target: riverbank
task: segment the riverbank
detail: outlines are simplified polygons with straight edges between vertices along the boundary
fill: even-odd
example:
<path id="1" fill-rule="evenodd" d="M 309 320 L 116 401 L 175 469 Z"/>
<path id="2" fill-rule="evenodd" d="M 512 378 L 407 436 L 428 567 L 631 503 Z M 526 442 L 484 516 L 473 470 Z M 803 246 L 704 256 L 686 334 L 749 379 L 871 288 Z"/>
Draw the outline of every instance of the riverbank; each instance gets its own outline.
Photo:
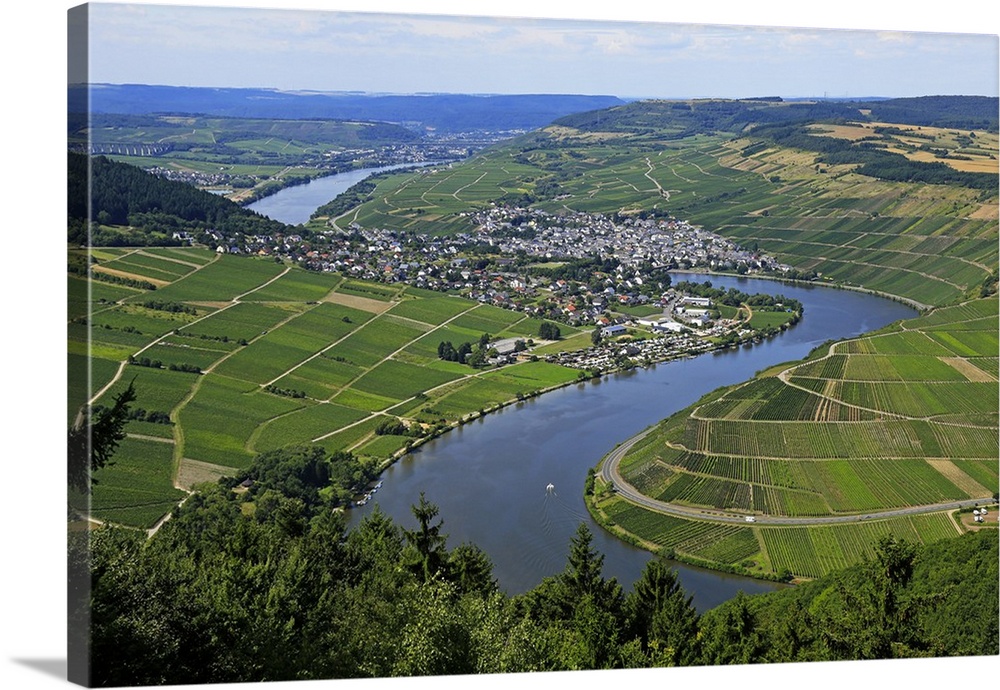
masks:
<path id="1" fill-rule="evenodd" d="M 691 269 L 671 271 L 671 274 L 685 274 L 705 276 L 722 276 L 735 279 L 753 279 L 768 280 L 791 285 L 819 287 L 840 290 L 846 290 L 870 295 L 909 306 L 921 312 L 925 312 L 934 308 L 934 305 L 928 305 L 906 297 L 862 287 L 844 284 L 837 281 L 830 282 L 819 278 L 815 280 L 807 280 L 795 278 L 790 278 L 768 273 L 762 273 L 742 274 L 731 272 L 697 269 Z"/>
<path id="2" fill-rule="evenodd" d="M 788 321 L 775 328 L 776 332 L 764 336 L 758 331 L 742 339 L 729 342 L 714 342 L 708 339 L 703 340 L 707 345 L 704 349 L 694 352 L 689 350 L 673 352 L 666 356 L 640 365 L 629 359 L 619 359 L 617 365 L 596 372 L 585 369 L 578 369 L 579 375 L 575 380 L 529 391 L 471 412 L 452 422 L 442 425 L 432 427 L 430 433 L 424 436 L 416 437 L 407 447 L 395 452 L 377 468 L 380 474 L 404 457 L 427 443 L 436 439 L 449 432 L 481 419 L 510 406 L 524 403 L 565 387 L 603 380 L 610 376 L 640 369 L 648 369 L 658 365 L 696 357 L 710 353 L 745 347 L 752 347 L 779 335 L 799 322 L 801 314 L 796 312 Z M 620 345 L 610 344 L 609 349 L 617 349 Z M 501 367 L 508 368 L 514 364 Z"/>

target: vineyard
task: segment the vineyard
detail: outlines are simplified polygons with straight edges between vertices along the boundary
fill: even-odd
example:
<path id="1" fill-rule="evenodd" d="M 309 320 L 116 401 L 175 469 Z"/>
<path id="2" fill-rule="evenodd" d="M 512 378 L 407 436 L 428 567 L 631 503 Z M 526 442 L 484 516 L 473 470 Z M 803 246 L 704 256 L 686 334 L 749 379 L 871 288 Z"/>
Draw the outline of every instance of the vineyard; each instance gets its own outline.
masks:
<path id="1" fill-rule="evenodd" d="M 948 515 L 942 513 L 843 523 L 829 526 L 778 527 L 722 525 L 710 521 L 667 516 L 616 497 L 599 501 L 600 520 L 612 530 L 621 530 L 653 550 L 685 560 L 710 563 L 753 574 L 790 573 L 800 577 L 813 578 L 847 566 L 874 555 L 874 545 L 880 537 L 891 535 L 917 543 L 929 543 L 958 535 L 957 523 Z"/>
<path id="2" fill-rule="evenodd" d="M 129 284 L 94 280 L 90 291 L 84 279 L 70 278 L 71 322 L 69 328 L 71 361 L 90 367 L 95 405 L 108 407 L 131 382 L 138 393 L 126 438 L 111 465 L 97 472 L 91 513 L 95 518 L 148 529 L 186 494 L 174 485 L 185 468 L 197 467 L 206 477 L 233 474 L 259 453 L 298 443 L 318 443 L 330 452 L 349 450 L 366 463 L 383 464 L 419 440 L 480 412 L 577 379 L 577 371 L 551 364 L 525 361 L 492 371 L 439 360 L 437 346 L 443 340 L 478 342 L 485 333 L 492 339 L 537 337 L 542 321 L 472 301 L 400 285 L 377 284 L 194 248 L 99 249 L 93 254 L 105 276 L 128 276 Z M 395 418 L 403 422 L 406 433 L 379 433 L 379 423 Z"/>
<path id="3" fill-rule="evenodd" d="M 998 411 L 996 364 L 998 321 L 997 299 L 987 298 L 940 309 L 854 340 L 829 345 L 803 362 L 770 370 L 747 383 L 719 391 L 660 424 L 626 452 L 618 467 L 621 477 L 642 494 L 661 502 L 694 509 L 785 518 L 856 517 L 861 523 L 791 527 L 757 525 L 751 528 L 772 571 L 813 577 L 859 560 L 877 537 L 888 533 L 925 542 L 956 534 L 956 525 L 944 512 L 872 520 L 871 513 L 969 500 L 991 501 L 998 488 Z M 615 500 L 600 508 L 618 526 L 643 541 L 705 559 L 705 552 L 682 548 L 685 520 Z"/>

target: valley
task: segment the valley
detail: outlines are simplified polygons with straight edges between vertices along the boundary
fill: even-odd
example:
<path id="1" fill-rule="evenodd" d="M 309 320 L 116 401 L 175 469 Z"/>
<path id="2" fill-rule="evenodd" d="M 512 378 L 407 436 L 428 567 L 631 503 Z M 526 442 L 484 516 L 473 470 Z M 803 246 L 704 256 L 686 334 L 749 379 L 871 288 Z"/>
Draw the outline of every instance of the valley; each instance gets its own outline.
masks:
<path id="1" fill-rule="evenodd" d="M 977 186 L 996 151 L 996 133 L 870 121 L 863 108 L 765 102 L 657 101 L 618 105 L 604 114 L 572 116 L 497 144 L 469 158 L 420 170 L 382 173 L 348 189 L 336 215 L 317 214 L 299 226 L 263 225 L 251 215 L 221 230 L 191 219 L 174 247 L 102 248 L 70 255 L 79 277 L 71 280 L 70 356 L 92 367 L 95 405 L 108 405 L 132 381 L 144 409 L 129 425 L 119 464 L 99 473 L 91 510 L 94 518 L 149 529 L 199 482 L 233 475 L 260 454 L 303 442 L 356 457 L 371 475 L 445 431 L 555 388 L 778 335 L 809 313 L 748 306 L 749 294 L 723 305 L 705 299 L 719 330 L 680 319 L 682 293 L 669 290 L 671 271 L 726 272 L 871 292 L 917 307 L 927 320 L 888 327 L 900 331 L 817 347 L 808 360 L 713 393 L 698 405 L 672 414 L 621 459 L 620 481 L 653 498 L 702 510 L 703 516 L 665 517 L 612 491 L 607 474 L 587 492 L 595 520 L 623 538 L 683 560 L 760 577 L 817 577 L 869 553 L 876 533 L 931 541 L 964 531 L 943 511 L 925 518 L 869 518 L 883 511 L 955 501 L 990 502 L 996 491 L 996 313 L 996 190 Z M 863 168 L 871 150 L 921 163 L 929 152 L 968 177 L 931 184 L 874 177 Z M 246 121 L 225 124 L 235 145 L 240 129 L 302 136 L 304 124 Z M 840 515 L 864 522 L 839 527 L 769 526 L 768 519 Z M 357 128 L 323 129 L 313 122 L 314 157 L 336 137 L 357 136 Z M 787 113 L 836 110 L 836 124 L 798 125 Z M 441 359 L 442 347 L 466 342 L 475 365 Z M 716 529 L 712 515 L 759 515 L 756 524 Z M 217 120 L 184 121 L 192 136 L 220 127 Z M 252 139 L 240 144 L 245 156 L 261 156 Z M 672 345 L 668 325 L 687 333 Z M 753 448 L 727 442 L 754 439 Z M 124 232 L 112 222 L 101 232 Z"/>

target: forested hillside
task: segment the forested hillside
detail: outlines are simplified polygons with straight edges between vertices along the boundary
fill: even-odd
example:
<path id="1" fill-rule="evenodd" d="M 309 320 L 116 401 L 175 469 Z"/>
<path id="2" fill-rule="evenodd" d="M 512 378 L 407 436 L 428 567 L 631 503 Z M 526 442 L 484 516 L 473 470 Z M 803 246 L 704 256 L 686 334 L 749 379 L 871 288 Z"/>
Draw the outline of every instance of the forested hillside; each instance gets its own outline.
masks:
<path id="1" fill-rule="evenodd" d="M 592 548 L 590 532 L 582 524 L 568 546 L 566 568 L 524 594 L 510 597 L 497 588 L 489 558 L 476 545 L 447 543 L 447 518 L 422 496 L 413 508 L 414 526 L 399 525 L 377 510 L 348 533 L 341 518 L 316 502 L 288 494 L 274 470 L 301 478 L 315 474 L 316 452 L 270 453 L 270 479 L 245 489 L 229 479 L 201 487 L 150 540 L 141 533 L 111 528 L 71 536 L 71 566 L 80 577 L 92 577 L 93 685 L 136 685 L 539 671 L 997 653 L 997 534 L 992 529 L 921 549 L 890 539 L 882 541 L 873 560 L 805 586 L 768 595 L 742 596 L 700 616 L 666 561 L 651 560 L 630 593 L 602 572 L 604 556 Z M 89 540 L 90 564 L 82 554 Z"/>
<path id="2" fill-rule="evenodd" d="M 951 96 L 926 96 L 922 97 L 889 99 L 867 103 L 863 106 L 870 110 L 870 118 L 875 121 L 884 121 L 924 126 L 947 127 L 966 129 L 982 129 L 996 133 L 998 126 L 998 101 L 996 97 L 974 96 L 959 97 Z"/>
<path id="3" fill-rule="evenodd" d="M 676 129 L 677 137 L 721 131 L 739 133 L 752 125 L 845 120 L 883 121 L 901 124 L 983 130 L 996 132 L 1000 123 L 997 97 L 936 96 L 930 97 L 861 101 L 835 100 L 807 101 L 785 101 L 779 98 L 743 99 L 736 100 L 706 99 L 687 101 L 639 101 L 603 110 L 574 114 L 556 120 L 553 124 L 588 131 L 605 131 L 640 132 L 644 128 L 661 128 Z"/>
<path id="4" fill-rule="evenodd" d="M 99 226 L 91 228 L 89 243 L 94 246 L 149 245 L 181 244 L 170 236 L 176 231 L 184 231 L 200 236 L 211 229 L 227 237 L 258 234 L 265 235 L 285 230 L 285 225 L 245 209 L 230 201 L 181 182 L 162 179 L 133 166 L 113 161 L 101 156 L 91 158 L 81 154 L 68 153 L 68 191 L 69 243 L 75 245 L 88 244 L 86 221 L 89 213 Z M 127 232 L 109 226 L 129 226 Z M 91 207 L 87 207 L 88 193 Z"/>

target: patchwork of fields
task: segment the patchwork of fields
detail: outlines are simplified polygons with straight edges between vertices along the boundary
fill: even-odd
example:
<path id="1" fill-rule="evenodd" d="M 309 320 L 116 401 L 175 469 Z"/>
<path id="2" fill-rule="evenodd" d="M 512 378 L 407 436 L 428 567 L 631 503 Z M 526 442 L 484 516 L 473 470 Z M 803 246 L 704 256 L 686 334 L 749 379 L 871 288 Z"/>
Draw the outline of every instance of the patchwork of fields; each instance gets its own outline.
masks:
<path id="1" fill-rule="evenodd" d="M 644 495 L 661 502 L 708 512 L 800 519 L 855 515 L 860 522 L 796 527 L 759 525 L 720 528 L 720 534 L 731 532 L 741 548 L 708 550 L 703 542 L 677 542 L 677 524 L 691 523 L 687 530 L 708 530 L 712 523 L 665 515 L 634 505 L 611 493 L 596 501 L 598 509 L 615 524 L 643 542 L 730 566 L 752 560 L 756 569 L 813 577 L 843 566 L 870 550 L 874 535 L 886 533 L 925 542 L 953 535 L 959 528 L 946 513 L 881 518 L 870 513 L 967 500 L 991 502 L 1000 481 L 998 434 L 998 301 L 990 297 L 940 309 L 857 339 L 826 346 L 801 363 L 775 368 L 746 383 L 712 393 L 695 406 L 664 421 L 627 451 L 618 466 L 621 478 Z"/>
<path id="2" fill-rule="evenodd" d="M 805 361 L 768 370 L 746 384 L 716 391 L 663 423 L 628 451 L 619 467 L 625 480 L 649 498 L 698 511 L 760 516 L 761 522 L 726 524 L 662 513 L 630 502 L 598 483 L 592 506 L 600 521 L 627 539 L 697 562 L 743 572 L 814 577 L 871 555 L 873 542 L 885 533 L 926 543 L 964 530 L 949 513 L 879 516 L 881 511 L 965 500 L 991 500 L 998 487 L 998 385 L 1000 344 L 996 297 L 969 300 L 995 279 L 999 260 L 997 193 L 954 185 L 893 182 L 859 174 L 855 165 L 826 164 L 814 153 L 731 135 L 681 135 L 667 126 L 645 125 L 606 132 L 551 126 L 456 165 L 381 177 L 367 201 L 336 221 L 440 235 L 474 231 L 468 213 L 503 199 L 553 213 L 565 210 L 596 213 L 662 211 L 761 250 L 829 284 L 866 288 L 933 309 L 920 318 L 863 337 L 822 348 Z M 575 380 L 578 372 L 538 361 L 479 371 L 437 358 L 438 343 L 476 341 L 485 332 L 496 338 L 537 338 L 539 322 L 491 306 L 398 285 L 372 284 L 194 248 L 93 249 L 96 281 L 69 276 L 69 366 L 88 369 L 90 389 L 71 388 L 70 398 L 107 406 L 132 381 L 138 391 L 137 414 L 111 466 L 98 473 L 91 513 L 99 519 L 148 529 L 196 483 L 234 473 L 259 453 L 293 443 L 318 443 L 329 451 L 349 450 L 367 462 L 382 463 L 417 442 L 419 436 L 379 433 L 381 422 L 397 418 L 428 435 L 504 403 Z M 248 144 L 275 153 L 277 144 L 303 154 L 312 138 L 263 134 Z M 996 134 L 976 132 L 976 170 L 995 172 Z M 564 341 L 535 351 L 588 343 L 589 334 L 562 325 Z M 826 133 L 850 139 L 868 134 L 845 123 Z M 934 132 L 943 147 L 972 136 L 943 130 Z M 230 174 L 278 173 L 256 165 L 231 168 Z M 922 152 L 900 134 L 899 149 L 918 157 Z M 847 523 L 805 524 L 829 516 L 851 516 Z M 790 524 L 769 526 L 763 516 L 785 519 Z"/>
<path id="3" fill-rule="evenodd" d="M 537 338 L 540 321 L 477 302 L 408 287 L 363 283 L 332 274 L 313 273 L 267 261 L 221 255 L 202 249 L 101 249 L 93 253 L 100 269 L 165 281 L 154 291 L 94 280 L 89 293 L 85 279 L 70 277 L 71 315 L 69 352 L 72 366 L 89 366 L 94 405 L 110 406 L 118 393 L 134 382 L 142 415 L 127 425 L 128 438 L 115 455 L 115 464 L 96 473 L 92 511 L 95 518 L 149 528 L 184 495 L 186 477 L 211 478 L 234 473 L 259 453 L 293 443 L 316 443 L 331 451 L 348 450 L 371 463 L 382 463 L 426 435 L 511 400 L 576 380 L 577 371 L 541 362 L 525 362 L 498 369 L 479 370 L 437 358 L 439 341 L 477 342 L 485 332 L 496 338 Z M 392 418 L 404 419 L 411 432 L 406 434 L 377 434 L 378 424 Z M 78 410 L 67 410 L 71 421 Z"/>

